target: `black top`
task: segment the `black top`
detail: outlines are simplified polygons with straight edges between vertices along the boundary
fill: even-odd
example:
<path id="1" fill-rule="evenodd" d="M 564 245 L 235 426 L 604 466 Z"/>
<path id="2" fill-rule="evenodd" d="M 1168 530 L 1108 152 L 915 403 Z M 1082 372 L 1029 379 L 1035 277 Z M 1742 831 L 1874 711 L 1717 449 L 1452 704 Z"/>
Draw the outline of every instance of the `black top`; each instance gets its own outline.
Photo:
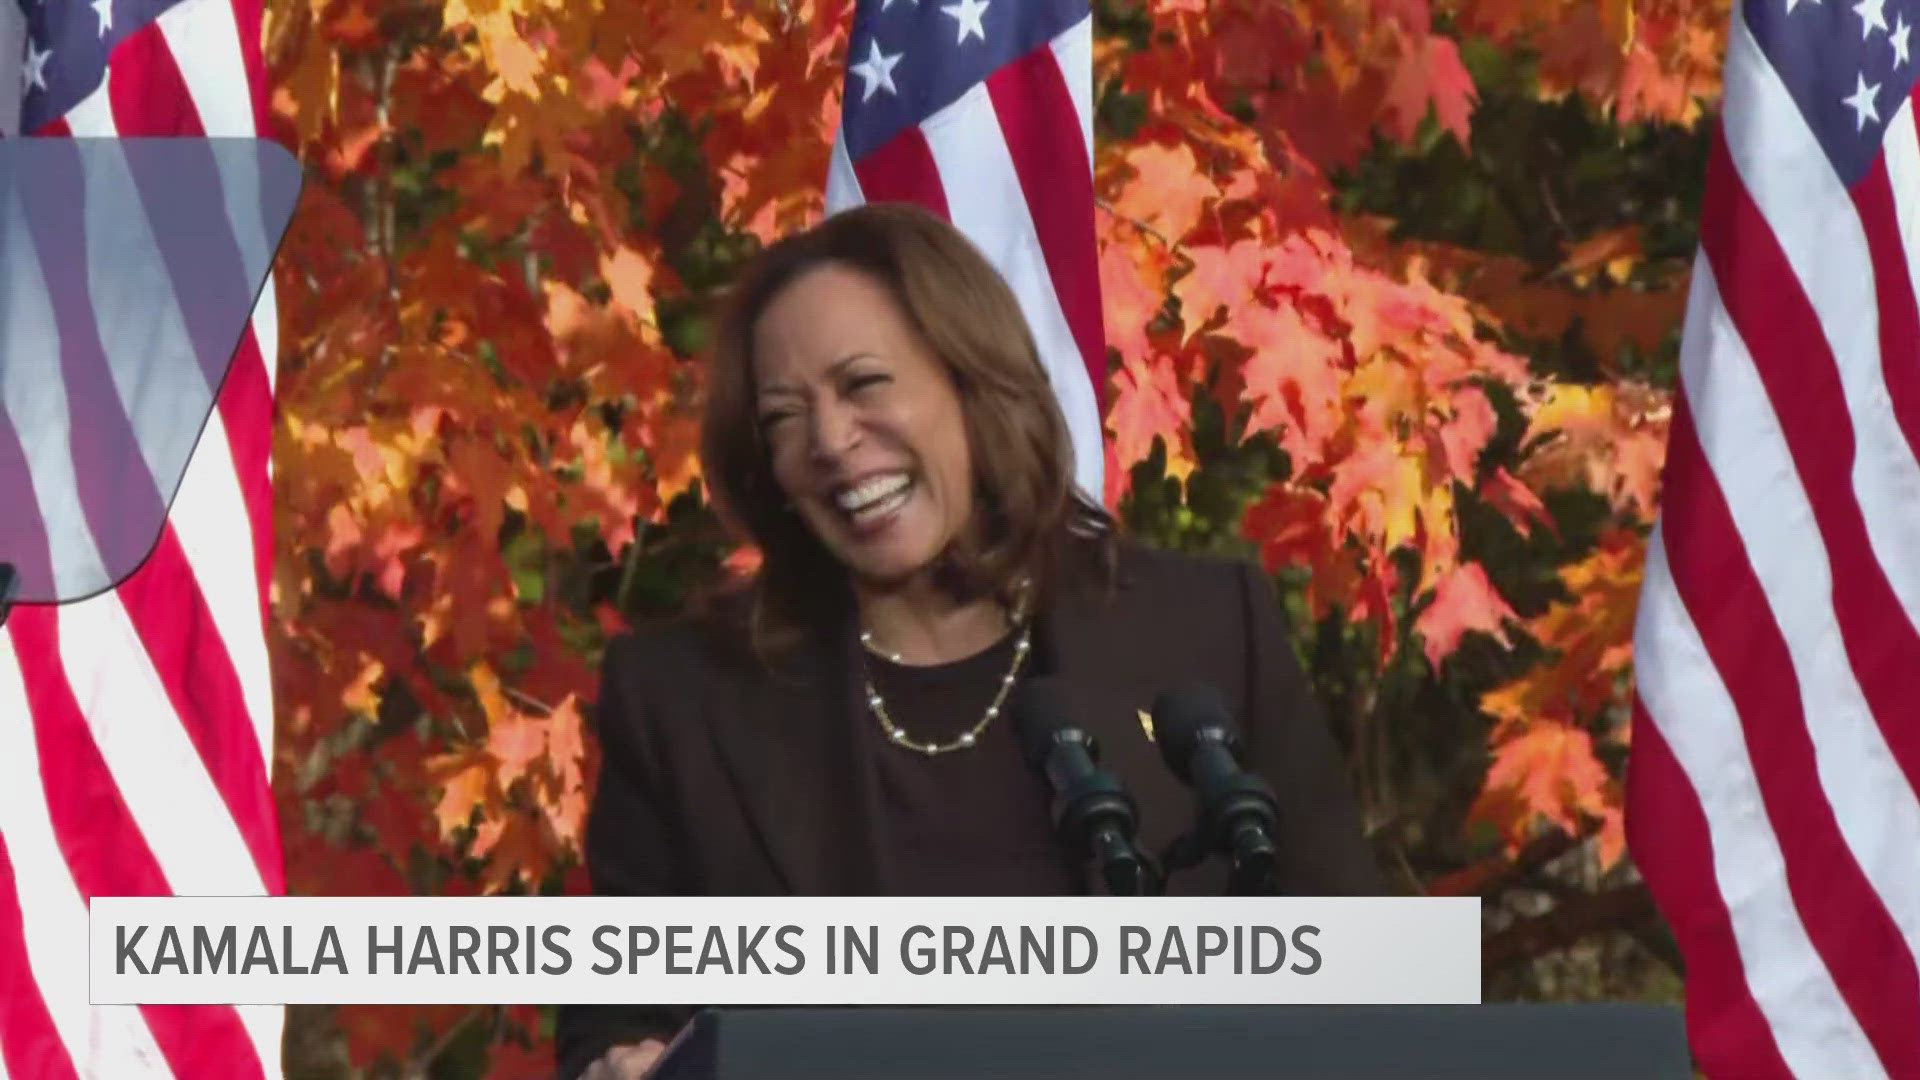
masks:
<path id="1" fill-rule="evenodd" d="M 890 895 L 1060 895 L 1085 892 L 1054 839 L 1045 780 L 1024 762 L 1010 718 L 1003 710 L 981 733 L 975 746 L 931 756 L 892 743 L 872 710 L 860 708 L 862 754 L 872 767 L 881 809 L 877 839 L 882 893 Z M 993 646 L 959 661 L 929 666 L 900 665 L 867 653 L 861 658 L 895 725 L 917 742 L 947 743 L 980 721 L 1012 664 L 1017 634 L 1008 634 Z"/>

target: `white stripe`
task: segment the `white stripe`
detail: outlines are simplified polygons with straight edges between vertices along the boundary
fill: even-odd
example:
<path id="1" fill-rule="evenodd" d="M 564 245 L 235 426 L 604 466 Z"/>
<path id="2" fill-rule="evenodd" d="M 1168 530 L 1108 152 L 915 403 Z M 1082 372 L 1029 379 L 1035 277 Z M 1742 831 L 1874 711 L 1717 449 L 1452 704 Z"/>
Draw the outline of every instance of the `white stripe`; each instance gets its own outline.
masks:
<path id="1" fill-rule="evenodd" d="M 89 153 L 87 206 L 88 220 L 111 219 L 114 229 L 90 224 L 88 235 L 94 306 L 105 350 L 142 450 L 163 496 L 174 496 L 168 515 L 233 665 L 263 762 L 272 761 L 271 677 L 254 567 L 252 526 L 212 387 L 200 379 L 196 349 L 172 296 L 173 280 L 142 214 L 128 214 L 125 208 L 140 205 L 138 186 L 119 155 Z M 267 272 L 270 258 L 260 211 L 260 181 L 252 154 L 235 145 L 215 150 L 229 219 L 250 282 Z M 163 14 L 162 22 L 184 8 L 197 13 L 171 22 L 173 36 L 208 35 L 234 30 L 231 10 L 224 2 L 190 1 Z M 219 76 L 218 50 L 203 36 L 188 56 L 176 56 L 191 85 L 206 90 L 207 67 Z M 209 107 L 223 125 L 231 125 L 233 108 Z M 233 68 L 240 74 L 236 38 Z"/>
<path id="2" fill-rule="evenodd" d="M 230 0 L 185 0 L 163 11 L 155 20 L 184 82 L 205 135 L 210 138 L 252 138 L 256 133 L 248 79 L 240 49 L 242 43 Z"/>
<path id="3" fill-rule="evenodd" d="M 204 895 L 258 895 L 265 891 L 251 854 L 179 718 L 173 712 L 164 687 L 116 592 L 59 608 L 59 654 L 74 695 L 112 775 L 172 890 Z"/>
<path id="4" fill-rule="evenodd" d="M 9 632 L 0 628 L 0 835 L 4 835 L 15 876 L 29 965 L 58 1035 L 82 1076 L 108 1078 L 168 1075 L 167 1067 L 137 1006 L 91 1007 L 85 965 L 75 961 L 87 951 L 87 910 L 53 834 L 37 767 L 39 758 L 24 685 Z"/>
<path id="5" fill-rule="evenodd" d="M 118 135 L 117 126 L 112 115 L 107 83 L 104 79 L 97 88 L 64 116 L 69 132 L 76 137 L 114 137 Z"/>
<path id="6" fill-rule="evenodd" d="M 1741 181 L 1765 216 L 1816 312 L 1839 367 L 1857 448 L 1851 480 L 1872 547 L 1912 625 L 1920 628 L 1920 467 L 1897 422 L 1883 376 L 1877 298 L 1871 284 L 1871 258 L 1858 212 L 1788 91 L 1754 39 L 1741 7 L 1736 6 L 1726 65 L 1725 132 Z"/>
<path id="7" fill-rule="evenodd" d="M 1895 762 L 1853 672 L 1833 606 L 1831 566 L 1794 463 L 1748 349 L 1722 305 L 1710 265 L 1703 254 L 1697 258 L 1682 343 L 1681 375 L 1689 401 L 1700 404 L 1695 411 L 1700 440 L 1793 662 L 1820 781 L 1846 843 L 1915 954 L 1920 959 L 1920 844 L 1920 802 Z"/>
<path id="8" fill-rule="evenodd" d="M 236 674 L 264 764 L 273 761 L 273 714 L 271 672 L 254 571 L 254 555 L 245 500 L 235 481 L 235 464 L 219 412 L 209 416 L 206 429 L 169 512 L 172 526 Z"/>
<path id="9" fill-rule="evenodd" d="M 251 531 L 222 422 L 214 408 L 213 388 L 201 375 L 196 349 L 173 297 L 173 280 L 143 213 L 128 211 L 141 205 L 139 190 L 123 156 L 101 143 L 85 152 L 85 205 L 91 295 L 100 338 L 115 384 L 145 461 L 163 501 L 173 496 L 168 515 L 238 677 L 262 761 L 272 761 L 272 711 L 268 660 L 255 580 Z"/>
<path id="10" fill-rule="evenodd" d="M 921 125 L 941 178 L 952 222 L 982 250 L 1003 275 L 1018 298 L 1029 322 L 1072 436 L 1077 480 L 1090 499 L 1101 502 L 1104 459 L 1101 419 L 1084 362 L 1056 294 L 1021 185 L 986 86 L 978 83 L 956 102 L 934 114 Z"/>
<path id="11" fill-rule="evenodd" d="M 1787 1064 L 1795 1075 L 1869 1078 L 1886 1073 L 1806 933 L 1786 883 L 1782 855 L 1761 796 L 1736 708 L 1674 586 L 1664 544 L 1664 528 L 1658 525 L 1650 539 L 1634 643 L 1638 693 L 1697 795 L 1710 834 L 1714 882 L 1727 907 L 1745 981 Z"/>
<path id="12" fill-rule="evenodd" d="M 1080 122 L 1091 169 L 1094 153 L 1092 79 L 1092 16 L 1090 15 L 1055 37 L 1050 46 L 1071 95 Z"/>
<path id="13" fill-rule="evenodd" d="M 0 358 L 0 404 L 21 443 L 51 563 L 54 587 L 61 596 L 83 596 L 105 587 L 111 578 L 94 542 L 79 500 L 72 494 L 79 489 L 70 444 L 71 421 L 60 360 L 60 333 L 35 248 L 30 240 L 22 197 L 9 185 L 0 191 L 0 213 L 8 240 L 0 245 Z"/>
<path id="14" fill-rule="evenodd" d="M 825 212 L 830 215 L 861 204 L 865 201 L 863 192 L 849 155 L 843 126 L 836 134 L 830 160 L 825 197 Z"/>
<path id="15" fill-rule="evenodd" d="M 81 156 L 85 166 L 83 197 L 88 283 L 98 336 L 122 404 L 163 505 L 178 485 L 214 400 L 214 387 L 202 376 L 198 354 L 174 297 L 173 281 L 147 220 L 137 184 L 117 143 L 91 142 Z"/>
<path id="16" fill-rule="evenodd" d="M 1916 131 L 1916 112 L 1913 98 L 1904 99 L 1888 126 L 1883 145 L 1883 157 L 1888 171 L 1900 236 L 1900 249 L 1907 254 L 1910 284 L 1920 298 L 1920 262 L 1913 261 L 1913 253 L 1920 252 L 1920 135 Z"/>
<path id="17" fill-rule="evenodd" d="M 182 75 L 205 134 L 213 138 L 249 138 L 258 137 L 241 46 L 240 34 L 230 0 L 188 0 L 164 11 L 156 20 Z M 270 266 L 274 250 L 260 218 L 261 199 L 257 172 L 246 167 L 252 160 L 227 151 L 218 155 L 236 235 L 249 275 L 263 274 Z M 251 323 L 271 388 L 277 381 L 278 323 L 275 291 L 269 281 L 254 308 Z"/>

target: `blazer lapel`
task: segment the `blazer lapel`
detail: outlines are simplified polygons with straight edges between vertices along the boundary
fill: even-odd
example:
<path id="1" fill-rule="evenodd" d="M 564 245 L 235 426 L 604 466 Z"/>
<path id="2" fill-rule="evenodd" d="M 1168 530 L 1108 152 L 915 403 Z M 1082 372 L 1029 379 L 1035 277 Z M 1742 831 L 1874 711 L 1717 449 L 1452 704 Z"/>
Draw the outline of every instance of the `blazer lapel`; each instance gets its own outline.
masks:
<path id="1" fill-rule="evenodd" d="M 786 890 L 793 895 L 870 895 L 878 889 L 875 824 L 877 790 L 867 757 L 859 751 L 853 719 L 860 700 L 856 659 L 857 639 L 850 626 L 805 649 L 776 670 L 738 681 L 736 695 L 725 695 L 710 724 L 721 757 L 735 781 L 750 823 Z"/>

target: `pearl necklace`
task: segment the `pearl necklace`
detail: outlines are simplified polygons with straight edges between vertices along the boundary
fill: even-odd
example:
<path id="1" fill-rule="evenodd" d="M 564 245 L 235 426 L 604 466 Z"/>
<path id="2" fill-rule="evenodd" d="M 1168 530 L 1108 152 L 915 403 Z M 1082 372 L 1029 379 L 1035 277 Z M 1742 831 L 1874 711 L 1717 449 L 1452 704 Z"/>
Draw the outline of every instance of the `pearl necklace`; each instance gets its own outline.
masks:
<path id="1" fill-rule="evenodd" d="M 999 714 L 1031 646 L 1031 628 L 1026 618 L 1023 604 L 1014 617 L 1018 631 L 1012 664 L 1002 678 L 992 701 L 978 722 L 953 739 L 943 743 L 916 740 L 894 722 L 868 671 L 862 676 L 868 705 L 892 744 L 932 757 L 973 747 L 985 730 Z M 882 649 L 875 642 L 871 631 L 863 628 L 859 640 L 867 650 L 896 664 L 905 665 L 900 654 Z"/>

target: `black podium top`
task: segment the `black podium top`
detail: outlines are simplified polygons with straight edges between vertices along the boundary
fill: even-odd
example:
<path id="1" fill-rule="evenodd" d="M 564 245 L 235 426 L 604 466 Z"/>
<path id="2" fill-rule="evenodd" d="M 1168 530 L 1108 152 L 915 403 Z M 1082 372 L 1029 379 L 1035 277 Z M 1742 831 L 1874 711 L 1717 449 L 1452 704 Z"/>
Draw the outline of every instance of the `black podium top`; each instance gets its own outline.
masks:
<path id="1" fill-rule="evenodd" d="M 1125 1006 L 1103 1007 L 777 1008 L 704 1011 L 684 1030 L 649 1076 L 658 1080 L 867 1080 L 1088 1077 L 1100 1080 L 1215 1080 L 1460 1078 L 1478 1080 L 1687 1080 L 1692 1074 L 1682 1018 L 1676 1008 L 1631 1004 L 1501 1004 L 1472 1006 Z"/>

